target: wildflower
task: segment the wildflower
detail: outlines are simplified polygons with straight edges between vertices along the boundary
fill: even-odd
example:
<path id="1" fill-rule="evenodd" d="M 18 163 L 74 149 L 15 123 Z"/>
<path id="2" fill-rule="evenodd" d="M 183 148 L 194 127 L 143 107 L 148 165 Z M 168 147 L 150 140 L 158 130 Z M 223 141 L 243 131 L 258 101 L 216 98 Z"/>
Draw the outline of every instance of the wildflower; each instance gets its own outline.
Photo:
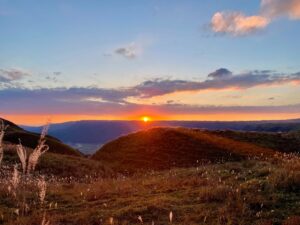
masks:
<path id="1" fill-rule="evenodd" d="M 9 195 L 11 193 L 12 189 L 10 185 L 9 184 L 7 188 Z"/>
<path id="2" fill-rule="evenodd" d="M 14 211 L 14 215 L 15 213 L 18 217 L 19 215 L 19 209 L 15 209 Z"/>
<path id="3" fill-rule="evenodd" d="M 171 210 L 169 214 L 169 219 L 170 223 L 172 223 L 173 217 L 173 212 Z"/>
<path id="4" fill-rule="evenodd" d="M 143 220 L 141 216 L 138 216 L 138 219 L 140 223 L 143 223 Z"/>
<path id="5" fill-rule="evenodd" d="M 114 224 L 114 219 L 115 218 L 111 217 L 109 219 L 109 224 L 112 225 Z"/>

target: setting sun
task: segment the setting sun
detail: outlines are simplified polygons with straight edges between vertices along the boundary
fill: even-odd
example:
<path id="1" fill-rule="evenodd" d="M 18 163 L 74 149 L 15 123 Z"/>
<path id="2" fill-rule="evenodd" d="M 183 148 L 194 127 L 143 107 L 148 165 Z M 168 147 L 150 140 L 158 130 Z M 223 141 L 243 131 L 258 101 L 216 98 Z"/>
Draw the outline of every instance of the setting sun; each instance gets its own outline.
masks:
<path id="1" fill-rule="evenodd" d="M 146 123 L 150 121 L 151 120 L 150 117 L 146 116 L 144 116 L 143 118 L 142 116 L 142 121 Z"/>

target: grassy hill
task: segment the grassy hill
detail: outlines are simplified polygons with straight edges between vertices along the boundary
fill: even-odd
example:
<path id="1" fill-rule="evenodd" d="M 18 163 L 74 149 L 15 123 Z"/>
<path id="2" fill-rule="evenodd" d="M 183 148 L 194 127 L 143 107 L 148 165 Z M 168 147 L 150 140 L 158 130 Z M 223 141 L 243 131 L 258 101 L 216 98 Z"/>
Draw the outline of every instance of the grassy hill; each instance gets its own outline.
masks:
<path id="1" fill-rule="evenodd" d="M 217 135 L 222 137 L 229 138 L 234 140 L 239 141 L 250 143 L 263 147 L 270 148 L 277 151 L 288 153 L 293 153 L 300 152 L 300 132 L 293 131 L 293 132 L 278 133 L 268 132 L 248 132 L 242 131 L 222 130 L 217 131 L 206 131 L 207 133 Z"/>
<path id="2" fill-rule="evenodd" d="M 78 180 L 85 179 L 88 177 L 92 179 L 96 179 L 106 177 L 111 177 L 115 175 L 111 169 L 106 166 L 102 163 L 97 161 L 91 160 L 87 158 L 70 155 L 59 154 L 55 153 L 47 152 L 41 158 L 38 164 L 36 169 L 36 173 L 48 176 L 49 175 L 61 178 L 73 179 Z M 9 144 L 4 146 L 4 153 L 3 166 L 2 170 L 11 171 L 13 166 L 20 163 L 19 157 L 17 155 L 16 150 L 14 145 Z M 1 167 L 0 169 L 0 176 L 1 174 Z"/>
<path id="3" fill-rule="evenodd" d="M 91 158 L 110 165 L 115 171 L 132 173 L 142 170 L 159 170 L 168 169 L 174 167 L 188 167 L 197 166 L 203 162 L 216 162 L 238 160 L 245 159 L 249 157 L 260 156 L 273 156 L 276 152 L 268 148 L 259 146 L 249 143 L 235 140 L 199 130 L 182 128 L 155 128 L 135 133 L 121 137 L 105 145 L 92 156 Z"/>
<path id="4" fill-rule="evenodd" d="M 4 121 L 4 124 L 9 126 L 5 133 L 4 140 L 6 142 L 17 144 L 19 143 L 19 140 L 21 140 L 22 144 L 28 148 L 32 148 L 36 147 L 37 144 L 40 137 L 40 134 L 26 131 L 15 124 L 9 121 L 0 118 L 0 120 Z M 81 156 L 82 154 L 78 151 L 67 145 L 63 143 L 59 140 L 58 139 L 48 135 L 47 137 L 46 135 L 46 143 L 49 147 L 49 152 L 61 154 L 77 156 Z"/>
<path id="5" fill-rule="evenodd" d="M 93 179 L 113 176 L 114 174 L 111 170 L 100 162 L 84 158 L 81 153 L 65 144 L 59 140 L 50 136 L 46 136 L 46 144 L 50 147 L 48 152 L 42 156 L 36 169 L 36 173 L 39 174 L 55 176 L 61 178 L 74 179 L 79 180 L 84 178 L 86 180 L 87 177 Z M 33 147 L 35 148 L 40 138 L 40 134 L 29 132 L 24 130 L 15 124 L 7 120 L 3 120 L 8 127 L 5 131 L 4 142 L 3 146 L 4 150 L 3 166 L 0 169 L 0 176 L 12 170 L 13 165 L 20 164 L 20 160 L 17 154 L 16 144 L 18 144 L 20 139 L 22 143 L 26 148 L 27 152 L 31 152 Z"/>

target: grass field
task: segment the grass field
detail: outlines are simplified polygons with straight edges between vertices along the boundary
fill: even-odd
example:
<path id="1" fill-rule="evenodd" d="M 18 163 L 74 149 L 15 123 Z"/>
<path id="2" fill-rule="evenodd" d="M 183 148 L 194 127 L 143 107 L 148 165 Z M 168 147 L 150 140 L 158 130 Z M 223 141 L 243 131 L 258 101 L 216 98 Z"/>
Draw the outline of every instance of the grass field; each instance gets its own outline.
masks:
<path id="1" fill-rule="evenodd" d="M 144 224 L 195 224 L 283 224 L 299 224 L 300 220 L 300 197 L 299 189 L 300 183 L 300 161 L 298 157 L 294 156 L 275 160 L 265 161 L 249 160 L 219 164 L 214 164 L 190 168 L 169 170 L 144 174 L 136 174 L 130 177 L 100 178 L 95 181 L 89 179 L 78 181 L 67 181 L 57 178 L 49 180 L 46 200 L 42 207 L 33 206 L 26 215 L 18 216 L 13 213 L 15 201 L 9 198 L 5 190 L 5 180 L 1 179 L 0 216 L 2 224 L 41 224 L 44 212 L 53 224 L 141 224 L 140 218 Z M 171 222 L 169 217 L 172 211 L 173 217 Z M 32 194 L 28 193 L 27 199 Z"/>

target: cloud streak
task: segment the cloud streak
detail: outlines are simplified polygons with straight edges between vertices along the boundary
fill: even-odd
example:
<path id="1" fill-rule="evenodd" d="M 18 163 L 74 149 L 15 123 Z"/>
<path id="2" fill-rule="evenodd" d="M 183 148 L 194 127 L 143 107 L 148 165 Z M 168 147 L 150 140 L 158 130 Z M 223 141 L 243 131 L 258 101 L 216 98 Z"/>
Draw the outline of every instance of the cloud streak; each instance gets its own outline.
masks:
<path id="1" fill-rule="evenodd" d="M 190 81 L 182 80 L 164 80 L 158 79 L 150 81 L 146 81 L 143 83 L 133 88 L 138 92 L 140 97 L 150 97 L 163 95 L 177 92 L 186 91 L 195 91 L 212 90 L 235 89 L 246 89 L 264 85 L 269 86 L 273 85 L 277 85 L 289 83 L 300 83 L 300 73 L 288 74 L 279 74 L 275 72 L 266 70 L 262 71 L 256 70 L 244 73 L 234 74 L 230 71 L 223 68 L 209 74 L 207 79 L 201 82 Z"/>
<path id="2" fill-rule="evenodd" d="M 125 46 L 121 47 L 120 47 L 114 50 L 114 53 L 124 57 L 128 59 L 133 59 L 137 57 L 141 52 L 141 47 L 139 46 L 135 43 L 131 43 Z"/>
<path id="3" fill-rule="evenodd" d="M 99 101 L 82 98 L 78 100 L 73 99 L 78 95 L 77 91 L 62 90 L 61 91 L 53 90 L 41 90 L 37 91 L 27 90 L 18 90 L 0 90 L 0 94 L 1 114 L 13 115 L 17 114 L 28 115 L 36 114 L 41 115 L 47 115 L 64 114 L 105 116 L 106 115 L 115 116 L 134 115 L 142 110 L 149 113 L 154 112 L 158 112 L 163 115 L 175 115 L 173 114 L 184 115 L 211 114 L 228 114 L 233 113 L 237 114 L 242 113 L 248 114 L 263 113 L 290 113 L 299 114 L 300 108 L 300 104 L 290 105 L 268 106 L 218 106 L 210 105 L 206 106 L 181 104 L 172 102 L 165 104 L 148 105 L 125 102 L 124 103 Z M 62 96 L 62 94 L 68 93 L 68 96 Z"/>
<path id="4" fill-rule="evenodd" d="M 127 98 L 147 98 L 180 92 L 189 91 L 220 90 L 229 89 L 245 89 L 265 85 L 278 85 L 290 83 L 294 83 L 300 85 L 300 73 L 284 74 L 273 71 L 266 70 L 260 71 L 256 70 L 248 72 L 236 74 L 225 68 L 221 68 L 209 74 L 206 80 L 197 82 L 197 81 L 161 79 L 149 80 L 137 85 L 131 87 L 115 88 L 108 89 L 106 88 L 84 87 L 60 88 L 41 88 L 37 89 L 19 88 L 8 88 L 0 89 L 0 97 L 1 113 L 14 113 L 18 112 L 29 113 L 88 113 L 108 113 L 114 110 L 126 113 L 135 110 L 140 107 L 150 107 L 145 105 L 131 103 Z M 165 105 L 158 105 L 159 109 L 164 110 L 170 109 L 180 112 L 200 112 L 207 109 L 207 107 L 193 106 L 170 102 Z M 231 108 L 236 110 L 246 109 L 244 108 Z M 218 108 L 209 107 L 211 111 Z M 153 104 L 151 108 L 156 108 Z M 288 111 L 293 111 L 292 108 Z"/>

